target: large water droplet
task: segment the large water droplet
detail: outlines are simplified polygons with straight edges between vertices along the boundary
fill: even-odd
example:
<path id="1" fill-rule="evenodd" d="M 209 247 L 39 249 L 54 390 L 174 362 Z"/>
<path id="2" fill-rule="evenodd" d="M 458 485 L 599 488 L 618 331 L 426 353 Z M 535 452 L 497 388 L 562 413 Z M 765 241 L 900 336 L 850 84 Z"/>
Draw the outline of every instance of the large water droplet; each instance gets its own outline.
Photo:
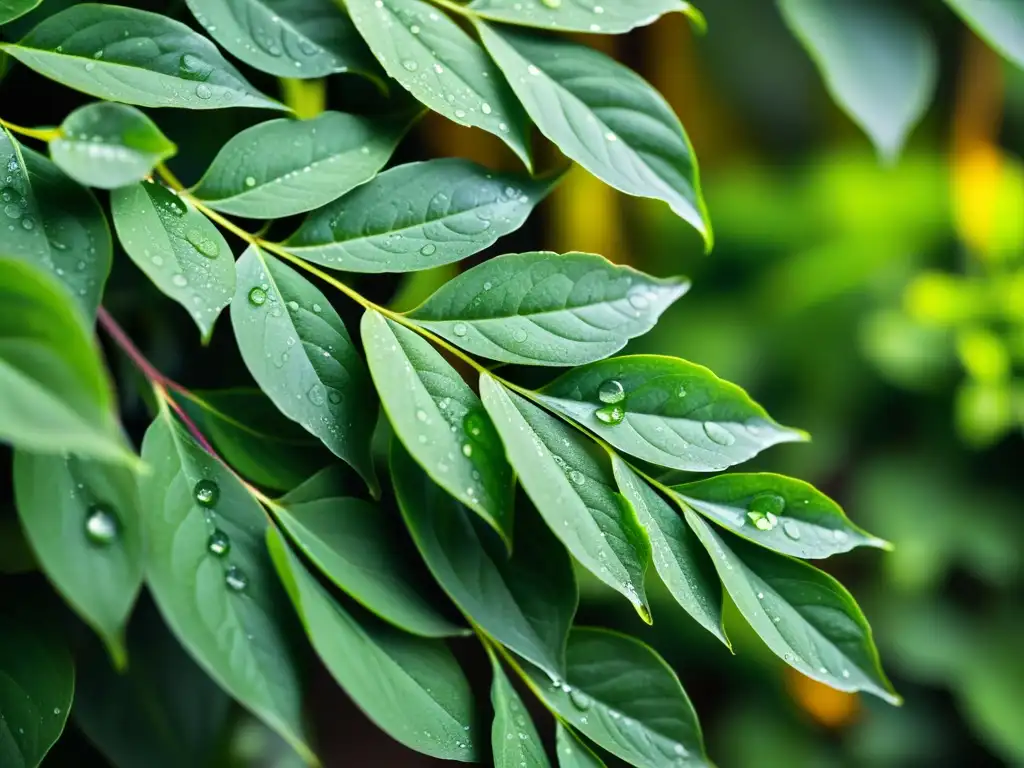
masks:
<path id="1" fill-rule="evenodd" d="M 193 490 L 193 495 L 196 502 L 203 507 L 211 508 L 215 506 L 219 500 L 220 492 L 219 486 L 214 480 L 204 479 L 196 483 Z"/>
<path id="2" fill-rule="evenodd" d="M 455 325 L 453 328 L 453 332 L 455 336 L 459 337 L 463 337 L 467 335 L 468 330 L 468 326 L 464 323 L 455 323 Z"/>
<path id="3" fill-rule="evenodd" d="M 210 553 L 217 557 L 225 557 L 230 551 L 231 547 L 231 543 L 230 539 L 226 533 L 220 529 L 216 529 L 210 536 L 207 543 L 207 548 Z"/>
<path id="4" fill-rule="evenodd" d="M 410 59 L 406 59 L 402 61 L 402 66 L 408 71 L 413 72 L 418 70 L 418 63 L 414 60 Z"/>
<path id="5" fill-rule="evenodd" d="M 196 96 L 200 99 L 205 100 L 212 98 L 212 91 L 210 87 L 204 83 L 203 83 L 196 86 L 195 91 Z"/>
<path id="6" fill-rule="evenodd" d="M 586 711 L 591 707 L 592 702 L 589 696 L 578 689 L 574 688 L 569 691 L 569 697 L 573 705 L 578 709 Z"/>
<path id="7" fill-rule="evenodd" d="M 586 479 L 585 475 L 581 472 L 577 470 L 571 470 L 569 473 L 569 477 L 571 481 L 575 484 L 579 486 L 583 485 L 585 483 Z"/>
<path id="8" fill-rule="evenodd" d="M 801 536 L 800 528 L 793 520 L 786 520 L 783 524 L 783 531 L 790 539 L 799 540 Z"/>
<path id="9" fill-rule="evenodd" d="M 516 328 L 513 332 L 512 336 L 514 341 L 518 343 L 523 343 L 527 340 L 528 334 L 526 330 L 522 328 Z"/>
<path id="10" fill-rule="evenodd" d="M 264 305 L 267 299 L 267 293 L 262 288 L 254 287 L 248 292 L 248 300 L 250 304 L 258 307 Z"/>
<path id="11" fill-rule="evenodd" d="M 618 380 L 610 379 L 601 384 L 598 390 L 598 396 L 601 402 L 608 404 L 620 403 L 626 397 L 623 385 Z"/>
<path id="12" fill-rule="evenodd" d="M 595 411 L 595 417 L 604 424 L 613 425 L 618 425 L 625 419 L 625 410 L 620 404 L 610 404 Z"/>
<path id="13" fill-rule="evenodd" d="M 322 406 L 325 402 L 325 393 L 324 389 L 321 385 L 316 384 L 308 391 L 307 396 L 311 403 L 317 406 Z"/>
<path id="14" fill-rule="evenodd" d="M 213 239 L 207 236 L 197 229 L 189 229 L 186 233 L 186 240 L 200 253 L 208 258 L 216 258 L 219 254 L 219 247 Z"/>
<path id="15" fill-rule="evenodd" d="M 251 188 L 256 185 L 256 181 L 255 177 L 251 176 L 247 176 L 244 180 L 245 187 Z"/>
<path id="16" fill-rule="evenodd" d="M 108 546 L 116 541 L 119 535 L 120 527 L 117 517 L 109 506 L 101 504 L 97 504 L 89 507 L 85 522 L 85 533 L 90 542 L 99 546 Z"/>
<path id="17" fill-rule="evenodd" d="M 486 425 L 486 418 L 478 411 L 472 411 L 465 416 L 463 420 L 463 428 L 466 434 L 472 438 L 479 438 L 484 432 Z"/>
<path id="18" fill-rule="evenodd" d="M 717 423 L 713 422 L 705 422 L 704 426 L 704 430 L 709 439 L 718 444 L 724 446 L 729 446 L 735 443 L 735 436 L 729 430 Z"/>
<path id="19" fill-rule="evenodd" d="M 420 249 L 420 253 L 425 256 L 430 256 L 434 254 L 437 250 L 435 245 L 431 243 L 427 243 Z"/>
<path id="20" fill-rule="evenodd" d="M 188 80 L 199 81 L 205 81 L 212 75 L 212 68 L 204 60 L 199 57 L 189 53 L 180 55 L 178 72 L 180 77 Z M 208 96 L 199 98 L 210 98 Z"/>
<path id="21" fill-rule="evenodd" d="M 236 566 L 230 566 L 225 573 L 225 583 L 231 591 L 240 592 L 245 590 L 249 582 L 247 575 L 241 569 Z"/>

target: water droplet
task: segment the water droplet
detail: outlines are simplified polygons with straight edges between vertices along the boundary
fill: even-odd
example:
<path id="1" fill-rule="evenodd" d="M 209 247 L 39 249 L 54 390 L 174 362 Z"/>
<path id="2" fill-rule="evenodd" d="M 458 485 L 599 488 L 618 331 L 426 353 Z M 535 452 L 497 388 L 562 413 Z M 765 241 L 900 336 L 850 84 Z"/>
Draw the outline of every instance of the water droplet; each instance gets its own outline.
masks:
<path id="1" fill-rule="evenodd" d="M 612 404 L 604 407 L 600 408 L 595 411 L 595 417 L 604 424 L 613 425 L 618 425 L 625 419 L 625 411 L 620 404 Z"/>
<path id="2" fill-rule="evenodd" d="M 120 527 L 116 516 L 110 507 L 102 504 L 97 504 L 89 507 L 85 522 L 85 533 L 90 542 L 99 546 L 108 546 L 117 540 Z"/>
<path id="3" fill-rule="evenodd" d="M 468 458 L 472 456 L 473 452 L 473 448 L 471 444 L 467 443 L 462 446 L 462 454 Z"/>
<path id="4" fill-rule="evenodd" d="M 245 590 L 249 582 L 248 578 L 244 572 L 236 566 L 230 566 L 225 573 L 225 583 L 231 591 L 240 592 Z"/>
<path id="5" fill-rule="evenodd" d="M 601 402 L 608 404 L 618 403 L 624 400 L 626 395 L 623 385 L 618 380 L 610 379 L 601 384 L 598 390 L 598 396 Z"/>
<path id="6" fill-rule="evenodd" d="M 342 398 L 341 394 L 334 390 L 330 390 L 328 393 L 328 401 L 333 404 L 338 404 L 341 402 Z"/>
<path id="7" fill-rule="evenodd" d="M 540 74 L 540 70 L 534 65 L 530 64 L 527 69 L 528 73 L 532 76 L 537 76 Z"/>
<path id="8" fill-rule="evenodd" d="M 208 258 L 216 258 L 219 254 L 219 247 L 213 239 L 207 236 L 197 229 L 189 229 L 186 233 L 186 240 L 200 253 Z"/>
<path id="9" fill-rule="evenodd" d="M 244 180 L 245 186 L 251 188 L 256 185 L 256 181 L 255 177 L 251 176 L 247 176 Z"/>
<path id="10" fill-rule="evenodd" d="M 466 324 L 461 322 L 454 325 L 453 330 L 454 335 L 461 338 L 467 336 L 468 328 Z"/>
<path id="11" fill-rule="evenodd" d="M 319 314 L 322 312 L 322 308 L 318 303 L 314 303 L 312 306 L 312 310 L 315 314 Z"/>
<path id="12" fill-rule="evenodd" d="M 30 230 L 34 229 L 35 225 L 35 220 L 28 216 L 21 219 L 21 224 L 22 228 L 26 230 Z"/>
<path id="13" fill-rule="evenodd" d="M 851 675 L 850 671 L 847 669 L 843 669 L 841 673 L 843 678 L 845 679 L 849 679 Z"/>
<path id="14" fill-rule="evenodd" d="M 210 99 L 212 96 L 212 91 L 210 87 L 204 83 L 196 86 L 195 93 L 198 98 L 204 100 Z"/>
<path id="15" fill-rule="evenodd" d="M 92 72 L 95 68 L 95 63 L 92 61 L 90 61 L 85 64 L 84 68 L 86 72 Z"/>
<path id="16" fill-rule="evenodd" d="M 490 104 L 484 101 L 481 105 L 481 110 L 483 114 L 488 115 L 492 113 L 492 108 Z"/>
<path id="17" fill-rule="evenodd" d="M 800 528 L 798 526 L 793 520 L 786 520 L 783 524 L 783 531 L 790 539 L 799 540 L 801 536 Z"/>
<path id="18" fill-rule="evenodd" d="M 577 485 L 582 485 L 585 483 L 586 479 L 585 475 L 581 472 L 577 470 L 570 470 L 569 477 L 572 482 Z"/>
<path id="19" fill-rule="evenodd" d="M 735 436 L 724 427 L 717 423 L 713 422 L 704 422 L 704 430 L 709 439 L 718 444 L 724 446 L 729 446 L 735 443 Z"/>
<path id="20" fill-rule="evenodd" d="M 172 282 L 175 286 L 180 287 L 186 287 L 188 284 L 188 280 L 183 274 L 177 274 L 172 277 Z"/>
<path id="21" fill-rule="evenodd" d="M 231 548 L 231 543 L 230 539 L 226 533 L 220 529 L 216 529 L 210 536 L 207 543 L 207 550 L 213 555 L 217 557 L 223 557 L 229 553 Z"/>
<path id="22" fill-rule="evenodd" d="M 588 710 L 591 706 L 592 702 L 589 696 L 578 689 L 573 688 L 569 693 L 569 697 L 573 705 L 580 710 Z"/>
<path id="23" fill-rule="evenodd" d="M 522 343 L 526 341 L 528 336 L 527 331 L 521 328 L 516 328 L 513 332 L 512 336 L 514 341 L 518 343 Z"/>
<path id="24" fill-rule="evenodd" d="M 416 410 L 416 417 L 419 421 L 423 422 L 427 422 L 427 413 L 421 409 Z"/>
<path id="25" fill-rule="evenodd" d="M 219 486 L 214 480 L 204 479 L 196 483 L 193 490 L 193 495 L 196 502 L 200 505 L 207 508 L 211 508 L 215 506 L 219 500 L 220 492 Z"/>
<path id="26" fill-rule="evenodd" d="M 758 513 L 765 516 L 770 515 L 776 516 L 782 514 L 786 507 L 786 503 L 785 499 L 777 494 L 771 493 L 764 493 L 756 496 L 749 502 L 748 509 L 753 512 Z"/>
<path id="27" fill-rule="evenodd" d="M 264 305 L 267 299 L 267 293 L 262 288 L 254 287 L 248 292 L 248 300 L 250 304 L 258 307 Z"/>
<path id="28" fill-rule="evenodd" d="M 414 60 L 410 59 L 406 59 L 402 61 L 402 66 L 408 71 L 413 72 L 418 70 L 418 63 Z"/>
<path id="29" fill-rule="evenodd" d="M 421 255 L 426 256 L 430 256 L 434 254 L 437 249 L 435 245 L 431 243 L 427 243 L 429 244 L 424 245 L 420 250 Z"/>
<path id="30" fill-rule="evenodd" d="M 311 403 L 317 406 L 322 406 L 325 402 L 325 394 L 324 389 L 321 385 L 316 384 L 308 391 L 307 396 Z"/>

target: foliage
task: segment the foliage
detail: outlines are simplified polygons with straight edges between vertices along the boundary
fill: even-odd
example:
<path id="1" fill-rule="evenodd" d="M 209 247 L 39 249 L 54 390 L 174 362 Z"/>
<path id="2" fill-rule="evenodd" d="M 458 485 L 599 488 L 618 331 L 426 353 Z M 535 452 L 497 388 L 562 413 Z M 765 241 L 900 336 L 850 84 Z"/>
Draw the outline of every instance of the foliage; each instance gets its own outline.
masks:
<path id="1" fill-rule="evenodd" d="M 888 543 L 854 525 L 831 498 L 802 481 L 770 473 L 730 473 L 673 482 L 665 472 L 719 473 L 806 433 L 777 423 L 742 390 L 701 366 L 669 356 L 615 354 L 650 330 L 691 285 L 683 277 L 655 277 L 588 253 L 512 252 L 479 260 L 402 313 L 375 299 L 388 276 L 468 261 L 518 229 L 565 175 L 559 153 L 623 194 L 661 201 L 711 248 L 714 238 L 692 143 L 666 100 L 638 74 L 567 33 L 622 33 L 680 11 L 702 29 L 700 12 L 682 0 L 541 1 L 291 0 L 188 2 L 192 20 L 124 6 L 0 1 L 0 23 L 24 30 L 0 45 L 6 68 L 18 62 L 47 79 L 102 100 L 68 113 L 58 128 L 24 128 L 0 119 L 6 225 L 0 232 L 0 436 L 13 447 L 16 507 L 31 558 L 0 547 L 2 572 L 39 567 L 72 611 L 98 635 L 119 675 L 104 682 L 103 662 L 26 599 L 0 603 L 0 763 L 35 767 L 56 741 L 72 708 L 84 732 L 117 765 L 212 761 L 226 693 L 271 728 L 308 764 L 317 764 L 317 736 L 303 712 L 305 668 L 312 651 L 374 724 L 405 747 L 441 759 L 509 766 L 551 764 L 522 694 L 553 716 L 560 766 L 599 766 L 617 759 L 642 767 L 710 765 L 696 712 L 673 669 L 639 638 L 576 624 L 580 577 L 603 583 L 649 625 L 655 618 L 648 592 L 656 574 L 680 608 L 726 647 L 726 596 L 772 653 L 809 679 L 897 703 L 862 610 L 838 580 L 806 562 Z M 821 67 L 828 89 L 891 159 L 932 98 L 937 56 L 921 20 L 881 4 L 780 0 L 780 11 Z M 191 316 L 205 346 L 225 308 L 250 381 L 242 389 L 193 391 L 165 376 L 142 354 L 102 303 L 115 249 Z M 152 705 L 168 723 L 182 720 L 181 701 L 200 691 L 211 720 L 171 744 L 110 723 L 131 721 L 154 646 L 127 628 L 143 584 L 168 628 L 197 668 L 154 687 Z M 191 188 L 164 165 L 180 149 L 160 129 L 161 115 L 136 109 L 265 110 L 269 118 L 231 136 Z M 501 140 L 524 168 L 509 173 L 451 157 L 386 166 L 425 108 Z M 91 336 L 97 324 L 149 384 L 153 420 L 135 452 L 119 419 L 104 356 Z M 1021 57 L 1019 9 L 952 0 L 948 3 L 1010 59 Z M 344 73 L 378 91 L 366 113 L 310 109 L 329 94 L 322 78 Z M 491 662 L 493 723 L 483 723 L 463 666 L 466 636 L 474 636 Z M 267 75 L 284 79 L 285 103 L 263 93 Z M 357 331 L 344 317 L 352 304 L 363 310 Z"/>

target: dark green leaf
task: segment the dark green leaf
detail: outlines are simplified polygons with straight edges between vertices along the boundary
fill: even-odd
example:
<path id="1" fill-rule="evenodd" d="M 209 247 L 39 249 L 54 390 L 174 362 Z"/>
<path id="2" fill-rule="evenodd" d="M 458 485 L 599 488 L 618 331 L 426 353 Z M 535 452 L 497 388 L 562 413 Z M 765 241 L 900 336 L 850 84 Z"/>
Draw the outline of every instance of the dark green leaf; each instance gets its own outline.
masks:
<path id="1" fill-rule="evenodd" d="M 327 0 L 187 0 L 187 4 L 199 22 L 211 36 L 233 55 L 257 69 L 280 77 L 295 78 L 314 78 L 345 72 L 377 73 L 377 68 L 373 58 L 360 38 L 341 4 Z"/>
<path id="2" fill-rule="evenodd" d="M 458 261 L 489 247 L 500 237 L 519 228 L 534 207 L 553 187 L 552 180 L 533 180 L 517 175 L 494 173 L 463 159 L 444 159 L 403 165 L 388 171 L 331 204 L 313 213 L 283 245 L 291 252 L 307 260 L 335 269 L 353 272 L 403 272 L 416 271 Z"/>
<path id="3" fill-rule="evenodd" d="M 0 0 L 0 25 L 6 24 L 23 15 L 32 10 L 40 4 L 43 0 Z"/>
<path id="4" fill-rule="evenodd" d="M 378 488 L 369 443 L 378 417 L 376 396 L 364 363 L 359 356 L 340 317 L 320 291 L 296 271 L 252 245 L 237 262 L 238 289 L 230 311 L 236 339 L 244 361 L 257 384 L 287 417 L 297 422 L 360 473 L 375 494 Z"/>
<path id="5" fill-rule="evenodd" d="M 891 160 L 898 155 L 909 133 L 922 117 L 934 93 L 938 76 L 938 51 L 929 30 L 900 4 L 881 0 L 778 0 L 785 21 L 807 49 L 821 71 L 828 89 L 839 106 L 864 129 L 883 157 Z"/>
<path id="6" fill-rule="evenodd" d="M 8 607 L 0 611 L 0 764 L 5 768 L 34 768 L 39 765 L 62 732 L 71 707 L 74 690 L 75 669 L 71 654 L 56 629 L 29 615 L 27 610 Z"/>
<path id="7" fill-rule="evenodd" d="M 38 564 L 20 526 L 16 517 L 12 516 L 6 516 L 6 510 L 0 507 L 0 574 L 17 574 L 28 573 L 38 570 Z"/>
<path id="8" fill-rule="evenodd" d="M 21 522 L 39 563 L 51 582 L 81 617 L 103 638 L 116 666 L 126 665 L 123 631 L 143 578 L 143 536 L 135 474 L 124 467 L 82 460 L 72 456 L 49 456 L 17 451 L 14 462 L 14 488 Z"/>
<path id="9" fill-rule="evenodd" d="M 178 302 L 187 310 L 200 330 L 204 341 L 211 337 L 214 324 L 222 309 L 230 303 L 235 290 L 235 271 L 232 251 L 218 229 L 188 201 L 176 195 L 160 184 L 145 182 L 111 190 L 111 206 L 116 232 L 124 250 L 161 292 Z"/>
<path id="10" fill-rule="evenodd" d="M 780 426 L 740 388 L 720 379 L 706 368 L 676 358 L 644 355 L 622 357 L 603 361 L 570 371 L 543 389 L 543 401 L 550 407 L 572 418 L 620 450 L 654 464 L 689 471 L 719 471 L 752 458 L 761 451 L 776 444 L 807 439 L 803 433 Z"/>
<path id="11" fill-rule="evenodd" d="M 723 625 L 722 610 L 723 598 L 721 585 L 712 562 L 693 532 L 688 528 L 678 513 L 625 463 L 617 455 L 612 458 L 614 474 L 619 489 L 633 507 L 651 542 L 653 561 L 659 575 L 673 597 L 698 623 L 731 648 Z"/>
<path id="12" fill-rule="evenodd" d="M 669 204 L 675 213 L 699 230 L 709 250 L 714 239 L 701 191 L 696 157 L 681 123 L 661 95 L 636 73 L 596 50 L 577 43 L 508 30 L 499 31 L 479 21 L 476 25 L 486 46 L 540 131 L 568 156 L 613 187 L 630 195 L 659 199 Z"/>
<path id="13" fill-rule="evenodd" d="M 337 681 L 375 724 L 398 741 L 415 750 L 438 758 L 471 762 L 475 761 L 474 706 L 469 685 L 456 661 L 442 641 L 415 637 L 398 631 L 368 616 L 358 619 L 330 596 L 305 569 L 288 547 L 280 533 L 271 527 L 267 531 L 267 543 L 274 563 L 317 653 Z"/>
<path id="14" fill-rule="evenodd" d="M 480 128 L 499 137 L 531 168 L 528 121 L 522 107 L 497 68 L 477 42 L 447 16 L 430 4 L 419 0 L 347 0 L 346 4 L 359 31 L 385 70 L 417 99 L 431 109 L 460 124 Z"/>
<path id="15" fill-rule="evenodd" d="M 409 119 L 374 119 L 335 112 L 326 112 L 310 120 L 278 119 L 258 124 L 235 135 L 220 151 L 203 177 L 192 191 L 211 208 L 231 214 L 260 219 L 273 219 L 308 211 L 326 204 L 373 177 L 386 163 L 409 126 Z"/>
<path id="16" fill-rule="evenodd" d="M 770 549 L 800 558 L 824 558 L 862 546 L 890 548 L 888 543 L 867 533 L 852 523 L 835 502 L 806 482 L 770 473 L 751 474 L 733 473 L 675 487 L 671 490 L 688 506 L 743 537 Z"/>
<path id="17" fill-rule="evenodd" d="M 109 102 L 100 102 L 84 106 L 71 113 L 62 124 L 60 137 L 50 142 L 50 153 L 55 163 L 66 173 L 80 183 L 100 188 L 111 189 L 139 181 L 149 175 L 156 164 L 173 155 L 177 149 L 145 114 L 133 107 Z"/>
<path id="18" fill-rule="evenodd" d="M 269 524 L 265 513 L 236 478 L 227 469 L 199 447 L 171 417 L 165 406 L 145 435 L 141 454 L 151 470 L 140 479 L 141 502 L 146 513 L 147 583 L 164 618 L 180 642 L 221 687 L 280 734 L 309 761 L 315 761 L 302 732 L 299 672 L 286 631 L 287 608 L 265 549 L 264 532 Z"/>
<path id="19" fill-rule="evenodd" d="M 231 107 L 252 107 L 284 109 L 282 105 L 258 92 L 236 69 L 223 58 L 212 43 L 183 24 L 162 15 L 122 6 L 85 3 L 76 5 L 47 18 L 18 43 L 0 44 L 0 48 L 43 76 L 99 98 L 147 107 L 174 107 L 192 109 L 221 109 Z"/>
<path id="20" fill-rule="evenodd" d="M 731 598 L 745 618 L 773 652 L 803 674 L 834 688 L 846 691 L 866 691 L 893 703 L 900 702 L 881 668 L 869 625 L 850 593 L 830 576 L 802 562 L 770 552 L 736 537 L 718 533 L 695 513 L 684 506 L 686 520 L 706 547 Z"/>
<path id="21" fill-rule="evenodd" d="M 66 289 L 45 273 L 27 263 L 0 258 L 0 439 L 27 450 L 45 453 L 74 453 L 82 456 L 135 464 L 135 458 L 125 446 L 113 413 L 113 400 L 95 341 L 87 329 L 81 310 L 72 302 Z"/>
<path id="22" fill-rule="evenodd" d="M 495 768 L 549 768 L 550 764 L 537 731 L 530 716 L 518 694 L 509 681 L 493 651 L 488 649 L 493 675 L 491 690 L 491 700 L 494 712 L 491 734 L 492 754 Z"/>
<path id="23" fill-rule="evenodd" d="M 604 763 L 567 727 L 559 723 L 556 728 L 556 747 L 559 768 L 606 768 Z"/>
<path id="24" fill-rule="evenodd" d="M 552 682 L 535 670 L 527 670 L 544 701 L 569 724 L 605 749 L 639 768 L 664 768 L 668 766 L 709 766 L 697 717 L 687 696 L 674 672 L 656 652 L 638 640 L 606 630 L 579 628 L 570 633 L 568 648 L 568 674 L 565 682 Z"/>
<path id="25" fill-rule="evenodd" d="M 294 542 L 331 581 L 373 613 L 407 632 L 425 637 L 443 637 L 465 634 L 466 630 L 443 617 L 432 604 L 432 597 L 426 588 L 430 583 L 428 574 L 416 562 L 414 553 L 406 546 L 394 521 L 382 510 L 360 499 L 340 497 L 326 497 L 302 502 L 274 504 L 270 509 Z"/>
<path id="26" fill-rule="evenodd" d="M 1016 0 L 945 0 L 978 35 L 982 37 L 1000 53 L 1010 61 L 1024 68 L 1024 7 Z"/>
<path id="27" fill-rule="evenodd" d="M 479 515 L 507 541 L 511 539 L 514 479 L 498 436 L 478 397 L 462 378 L 428 342 L 414 332 L 372 310 L 367 310 L 363 318 L 361 332 L 368 363 L 385 411 L 397 436 L 409 452 L 435 482 Z"/>
<path id="28" fill-rule="evenodd" d="M 469 10 L 488 20 L 547 29 L 606 34 L 620 34 L 652 23 L 665 13 L 676 12 L 686 13 L 699 27 L 705 26 L 701 13 L 689 3 L 682 0 L 540 0 L 536 2 L 513 0 L 475 0 L 469 6 Z"/>
<path id="29" fill-rule="evenodd" d="M 511 559 L 499 544 L 497 537 L 456 501 L 442 492 L 416 464 L 396 440 L 392 445 L 391 466 L 396 495 L 406 524 L 435 579 L 464 613 L 492 637 L 552 675 L 563 675 L 565 640 L 577 607 L 578 595 L 572 565 L 564 550 L 531 509 L 517 520 Z"/>
<path id="30" fill-rule="evenodd" d="M 92 194 L 72 181 L 49 159 L 20 144 L 4 129 L 0 129 L 0 172 L 6 172 L 5 183 L 0 189 L 0 197 L 7 225 L 0 250 L 0 257 L 14 257 L 51 271 L 66 285 L 91 318 L 100 302 L 111 265 L 112 249 L 110 232 L 103 212 Z"/>
<path id="31" fill-rule="evenodd" d="M 604 583 L 627 597 L 644 620 L 650 622 L 650 613 L 644 589 L 644 577 L 650 556 L 650 544 L 631 506 L 615 489 L 615 481 L 608 456 L 573 428 L 547 413 L 518 395 L 508 391 L 485 373 L 480 380 L 481 398 L 503 441 L 510 461 L 527 493 L 551 529 L 579 562 Z"/>
<path id="32" fill-rule="evenodd" d="M 689 289 L 689 282 L 680 278 L 656 279 L 627 267 L 619 267 L 594 254 L 534 252 L 506 255 L 491 259 L 448 282 L 409 316 L 418 323 L 472 353 L 497 360 L 534 365 L 568 366 L 593 362 L 620 350 L 630 339 L 650 331 L 664 310 Z"/>

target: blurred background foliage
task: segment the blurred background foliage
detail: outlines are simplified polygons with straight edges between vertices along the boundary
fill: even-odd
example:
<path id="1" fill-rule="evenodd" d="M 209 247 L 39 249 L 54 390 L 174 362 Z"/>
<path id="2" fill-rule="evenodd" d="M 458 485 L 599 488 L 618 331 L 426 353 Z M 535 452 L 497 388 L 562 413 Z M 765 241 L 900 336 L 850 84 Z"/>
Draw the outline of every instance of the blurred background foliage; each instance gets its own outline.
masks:
<path id="1" fill-rule="evenodd" d="M 876 632 L 886 667 L 907 703 L 900 709 L 833 691 L 798 675 L 766 651 L 733 611 L 728 622 L 736 656 L 703 633 L 666 595 L 654 603 L 655 625 L 649 628 L 599 585 L 585 582 L 582 621 L 625 628 L 654 644 L 677 669 L 701 717 L 711 754 L 721 767 L 1024 765 L 1024 554 L 1024 145 L 1024 73 L 1003 62 L 939 2 L 902 0 L 926 18 L 941 47 L 941 75 L 936 98 L 899 160 L 883 163 L 854 124 L 834 106 L 809 58 L 767 0 L 716 0 L 702 4 L 710 32 L 697 38 L 680 15 L 621 38 L 586 38 L 639 70 L 663 92 L 680 115 L 696 147 L 717 240 L 713 255 L 705 257 L 697 235 L 661 205 L 627 198 L 575 169 L 527 227 L 492 252 L 539 249 L 592 251 L 658 275 L 687 273 L 696 285 L 631 352 L 671 354 L 701 363 L 748 389 L 779 421 L 810 430 L 814 443 L 772 449 L 756 465 L 809 480 L 837 498 L 855 521 L 896 544 L 894 553 L 856 553 L 827 564 L 860 600 Z M 200 347 L 182 311 L 162 299 L 124 258 L 117 260 L 107 302 L 163 371 L 193 388 L 247 385 L 245 371 L 223 326 L 208 349 Z M 324 716 L 327 765 L 433 765 L 383 742 L 381 735 L 324 684 L 332 709 Z M 185 182 L 194 182 L 225 139 L 266 116 L 241 110 L 229 117 L 161 110 L 152 116 L 185 151 L 170 165 Z M 516 168 L 516 160 L 491 136 L 452 125 L 434 115 L 422 121 L 401 147 L 396 162 L 432 155 L 467 156 L 497 168 Z M 326 86 L 273 82 L 256 74 L 254 82 L 312 114 L 323 108 L 382 112 L 396 106 L 357 78 L 336 77 Z M 14 66 L 2 81 L 4 117 L 56 123 L 86 99 Z M 293 758 L 257 726 L 212 700 L 220 694 L 210 689 L 204 717 L 240 721 L 222 750 L 224 765 L 285 766 Z M 377 300 L 408 309 L 454 273 L 455 266 L 402 278 L 357 278 L 360 288 Z M 135 433 L 145 426 L 147 412 L 125 363 L 114 358 L 127 420 Z M 81 735 L 60 742 L 47 765 L 92 764 Z M 153 668 L 190 662 L 169 652 Z M 9 517 L 0 511 L 1 541 L 10 541 Z M 71 3 L 48 0 L 33 18 Z M 163 2 L 133 3 L 168 13 Z M 4 39 L 15 39 L 23 29 L 3 29 Z M 175 16 L 190 22 L 182 3 Z M 338 304 L 348 321 L 354 308 Z"/>

